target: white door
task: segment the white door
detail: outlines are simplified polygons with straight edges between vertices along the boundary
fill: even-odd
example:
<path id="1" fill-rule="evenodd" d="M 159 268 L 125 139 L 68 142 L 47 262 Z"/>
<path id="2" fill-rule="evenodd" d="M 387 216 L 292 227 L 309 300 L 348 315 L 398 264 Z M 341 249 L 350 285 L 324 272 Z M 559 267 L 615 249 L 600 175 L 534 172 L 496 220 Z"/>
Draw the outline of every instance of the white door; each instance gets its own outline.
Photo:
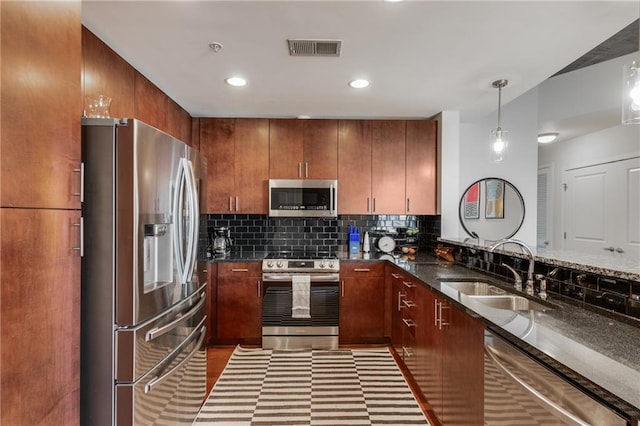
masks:
<path id="1" fill-rule="evenodd" d="M 609 253 L 613 256 L 619 256 L 638 259 L 640 255 L 640 158 L 635 158 L 589 166 L 565 171 L 564 176 L 565 193 L 563 198 L 564 208 L 565 248 L 582 252 L 596 254 L 604 254 Z"/>

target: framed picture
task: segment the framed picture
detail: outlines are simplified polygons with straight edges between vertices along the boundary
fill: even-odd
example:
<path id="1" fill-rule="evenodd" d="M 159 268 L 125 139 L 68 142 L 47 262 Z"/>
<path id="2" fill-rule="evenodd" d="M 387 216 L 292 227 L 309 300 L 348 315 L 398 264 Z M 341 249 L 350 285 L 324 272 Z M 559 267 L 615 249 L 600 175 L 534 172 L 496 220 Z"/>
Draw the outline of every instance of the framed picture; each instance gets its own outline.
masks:
<path id="1" fill-rule="evenodd" d="M 504 181 L 500 179 L 487 179 L 485 185 L 486 185 L 485 206 L 485 219 L 504 219 Z"/>
<path id="2" fill-rule="evenodd" d="M 479 219 L 480 215 L 479 213 L 480 203 L 480 182 L 477 182 L 468 189 L 465 194 L 464 203 L 464 219 Z"/>

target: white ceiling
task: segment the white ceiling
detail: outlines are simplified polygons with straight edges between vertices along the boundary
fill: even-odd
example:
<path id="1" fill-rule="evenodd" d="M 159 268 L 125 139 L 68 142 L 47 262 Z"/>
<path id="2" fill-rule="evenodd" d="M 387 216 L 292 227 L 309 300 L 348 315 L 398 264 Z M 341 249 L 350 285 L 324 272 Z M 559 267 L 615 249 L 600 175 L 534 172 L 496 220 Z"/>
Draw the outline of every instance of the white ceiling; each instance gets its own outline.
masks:
<path id="1" fill-rule="evenodd" d="M 497 90 L 490 86 L 494 80 L 506 78 L 510 83 L 503 91 L 503 104 L 529 90 L 635 20 L 639 12 L 638 1 L 425 1 L 409 0 L 399 3 L 376 1 L 82 1 L 83 24 L 195 117 L 293 117 L 304 115 L 320 118 L 412 118 L 429 117 L 443 110 L 458 110 L 464 122 L 485 116 L 497 109 Z M 288 56 L 287 38 L 342 39 L 342 53 L 340 58 Z M 241 75 L 250 82 L 244 88 L 233 88 L 223 82 L 230 75 Z M 368 78 L 372 83 L 367 89 L 350 89 L 346 83 L 355 78 Z M 225 46 L 219 53 L 213 53 L 208 46 L 213 40 Z"/>

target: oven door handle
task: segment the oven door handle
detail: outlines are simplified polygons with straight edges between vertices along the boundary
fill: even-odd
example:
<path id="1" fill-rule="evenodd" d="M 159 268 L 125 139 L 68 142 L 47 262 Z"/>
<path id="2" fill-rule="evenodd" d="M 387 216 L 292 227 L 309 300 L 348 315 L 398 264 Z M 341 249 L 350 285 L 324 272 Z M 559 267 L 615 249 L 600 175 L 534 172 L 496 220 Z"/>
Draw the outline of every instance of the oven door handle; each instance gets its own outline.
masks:
<path id="1" fill-rule="evenodd" d="M 310 274 L 310 282 L 339 282 L 339 274 Z M 274 274 L 263 274 L 262 278 L 263 282 L 292 282 L 292 275 Z"/>

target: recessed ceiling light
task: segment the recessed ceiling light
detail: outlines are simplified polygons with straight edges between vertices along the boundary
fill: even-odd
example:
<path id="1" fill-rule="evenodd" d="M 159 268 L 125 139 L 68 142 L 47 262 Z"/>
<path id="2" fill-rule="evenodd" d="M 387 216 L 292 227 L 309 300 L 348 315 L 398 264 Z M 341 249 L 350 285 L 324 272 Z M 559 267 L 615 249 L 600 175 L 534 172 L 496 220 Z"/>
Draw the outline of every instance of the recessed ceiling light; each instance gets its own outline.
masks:
<path id="1" fill-rule="evenodd" d="M 308 115 L 300 115 L 296 118 L 301 119 L 309 119 L 312 118 Z"/>
<path id="2" fill-rule="evenodd" d="M 230 77 L 225 80 L 226 83 L 232 86 L 237 87 L 246 86 L 247 82 L 244 78 L 238 77 Z"/>
<path id="3" fill-rule="evenodd" d="M 538 135 L 537 139 L 538 143 L 540 143 L 544 144 L 553 142 L 557 137 L 558 137 L 559 133 L 554 132 L 552 133 L 543 133 Z"/>
<path id="4" fill-rule="evenodd" d="M 401 2 L 405 0 L 383 0 L 386 2 L 394 3 L 397 2 Z"/>
<path id="5" fill-rule="evenodd" d="M 369 86 L 369 81 L 364 79 L 357 79 L 349 82 L 349 86 L 353 88 L 364 88 L 368 86 Z"/>

